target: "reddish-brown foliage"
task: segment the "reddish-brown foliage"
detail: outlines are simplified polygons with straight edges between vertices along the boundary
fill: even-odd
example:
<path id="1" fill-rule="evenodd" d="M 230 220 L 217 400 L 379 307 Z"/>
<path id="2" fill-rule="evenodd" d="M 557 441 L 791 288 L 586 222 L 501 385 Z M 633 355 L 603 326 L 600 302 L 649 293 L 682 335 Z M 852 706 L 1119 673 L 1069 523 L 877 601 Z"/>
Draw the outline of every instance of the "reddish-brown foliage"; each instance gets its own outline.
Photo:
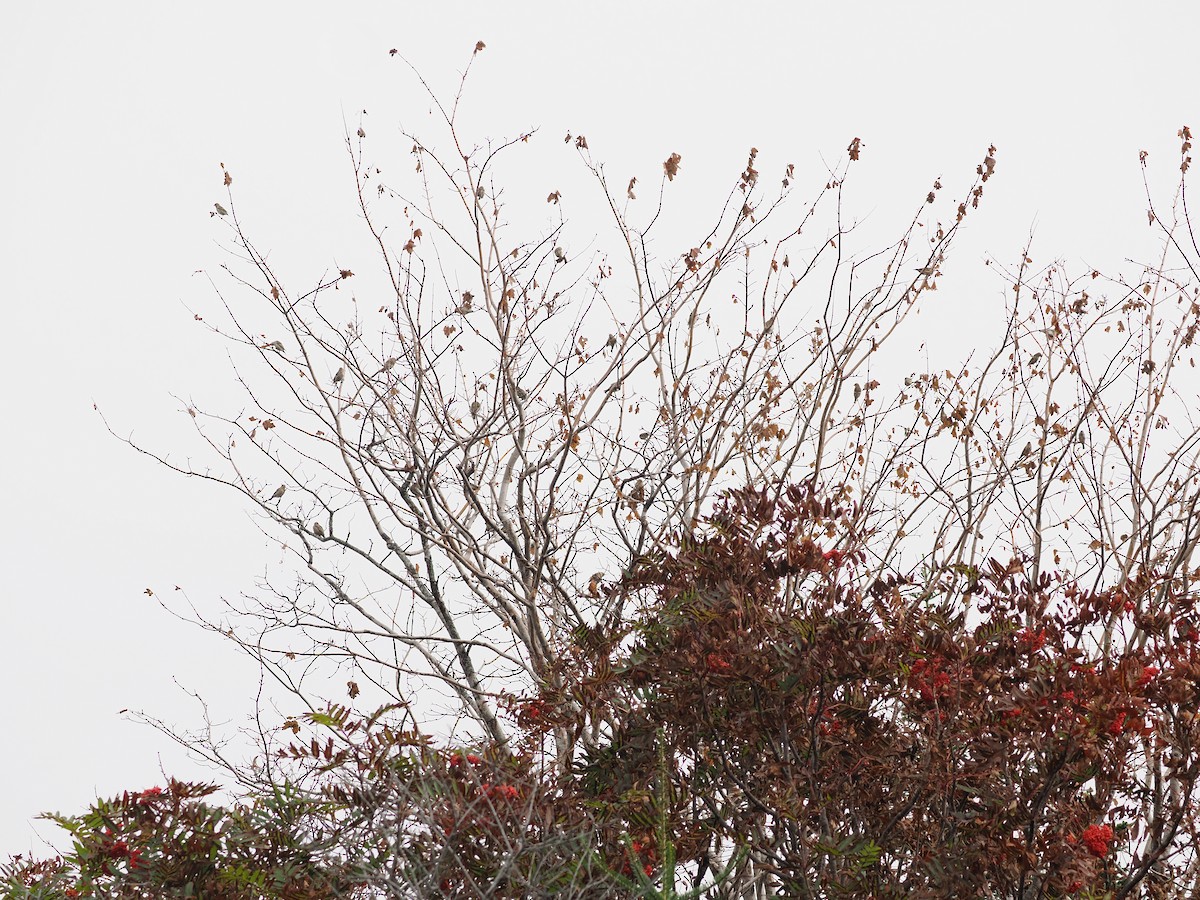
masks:
<path id="1" fill-rule="evenodd" d="M 574 712 L 576 730 L 610 727 L 611 739 L 587 750 L 575 788 L 580 799 L 600 808 L 612 832 L 651 833 L 657 804 L 668 803 L 678 858 L 699 863 L 720 848 L 748 843 L 759 868 L 787 894 L 802 896 L 1054 896 L 1076 883 L 1119 896 L 1168 877 L 1172 859 L 1189 857 L 1194 843 L 1187 828 L 1197 772 L 1197 736 L 1192 717 L 1200 674 L 1194 631 L 1172 627 L 1192 610 L 1193 599 L 1147 573 L 1137 582 L 1137 595 L 1088 590 L 1066 578 L 1045 574 L 1030 584 L 1020 560 L 934 574 L 922 585 L 886 578 L 861 589 L 855 575 L 869 553 L 848 527 L 855 516 L 804 484 L 782 492 L 749 487 L 727 497 L 701 534 L 684 536 L 677 551 L 645 559 L 619 589 L 642 602 L 638 623 L 579 646 L 569 660 L 571 691 L 539 701 Z M 668 762 L 664 785 L 657 760 L 660 749 Z M 1152 596 L 1161 613 L 1142 614 Z"/>

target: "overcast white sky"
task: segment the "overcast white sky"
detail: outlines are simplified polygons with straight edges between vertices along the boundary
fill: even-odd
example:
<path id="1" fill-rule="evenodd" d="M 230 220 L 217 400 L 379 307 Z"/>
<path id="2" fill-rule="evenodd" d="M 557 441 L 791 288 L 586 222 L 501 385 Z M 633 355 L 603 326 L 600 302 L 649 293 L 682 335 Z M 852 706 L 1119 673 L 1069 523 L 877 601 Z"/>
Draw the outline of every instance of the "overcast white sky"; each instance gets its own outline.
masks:
<path id="1" fill-rule="evenodd" d="M 738 2 L 474 3 L 87 2 L 7 3 L 0 38 L 0 175 L 0 259 L 4 273 L 1 339 L 0 561 L 5 575 L 0 620 L 4 724 L 0 729 L 0 852 L 44 852 L 56 829 L 30 821 L 41 810 L 81 812 L 92 798 L 161 783 L 160 766 L 182 778 L 206 775 L 160 735 L 117 714 L 126 707 L 195 726 L 201 713 L 179 686 L 204 693 L 217 720 L 239 722 L 253 707 L 256 671 L 211 637 L 173 620 L 142 592 L 183 586 L 199 607 L 213 611 L 277 562 L 236 497 L 165 473 L 109 436 L 91 406 L 96 402 L 115 427 L 165 449 L 194 449 L 177 396 L 226 397 L 230 372 L 221 344 L 201 339 L 188 310 L 213 301 L 208 282 L 192 273 L 223 261 L 209 209 L 221 197 L 219 162 L 233 170 L 241 214 L 284 275 L 310 281 L 338 262 L 352 265 L 370 249 L 357 223 L 342 126 L 365 107 L 371 132 L 422 126 L 428 105 L 389 48 L 397 48 L 438 87 L 452 86 L 477 39 L 488 43 L 469 92 L 471 125 L 478 135 L 509 135 L 536 126 L 549 146 L 567 131 L 587 134 L 595 157 L 652 185 L 669 153 L 682 154 L 687 202 L 719 201 L 755 145 L 765 173 L 793 160 L 804 173 L 840 156 L 855 135 L 867 144 L 849 202 L 856 213 L 889 221 L 906 218 L 935 176 L 965 185 L 990 141 L 999 146 L 999 169 L 941 284 L 944 317 L 927 325 L 965 338 L 1001 288 L 983 269 L 985 253 L 1011 261 L 1034 228 L 1034 255 L 1112 270 L 1150 251 L 1137 150 L 1148 149 L 1164 186 L 1175 179 L 1178 127 L 1198 125 L 1194 41 L 1200 18 L 1195 4 L 1103 2 Z"/>

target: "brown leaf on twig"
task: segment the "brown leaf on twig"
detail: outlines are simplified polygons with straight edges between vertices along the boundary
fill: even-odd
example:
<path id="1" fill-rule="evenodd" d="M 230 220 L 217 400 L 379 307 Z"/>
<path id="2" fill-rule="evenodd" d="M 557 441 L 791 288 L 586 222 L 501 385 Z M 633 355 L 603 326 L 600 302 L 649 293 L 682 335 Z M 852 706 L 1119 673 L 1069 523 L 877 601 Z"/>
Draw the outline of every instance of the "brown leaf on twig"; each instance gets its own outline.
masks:
<path id="1" fill-rule="evenodd" d="M 673 181 L 678 172 L 681 160 L 681 156 L 677 153 L 672 153 L 670 157 L 664 162 L 664 169 L 669 181 Z"/>

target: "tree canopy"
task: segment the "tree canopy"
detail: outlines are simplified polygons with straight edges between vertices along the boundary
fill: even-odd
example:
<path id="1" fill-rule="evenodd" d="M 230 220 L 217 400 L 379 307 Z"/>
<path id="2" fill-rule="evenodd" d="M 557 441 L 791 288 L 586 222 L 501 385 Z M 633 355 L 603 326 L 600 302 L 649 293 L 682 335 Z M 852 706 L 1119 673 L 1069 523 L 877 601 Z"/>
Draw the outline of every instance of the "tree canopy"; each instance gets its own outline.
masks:
<path id="1" fill-rule="evenodd" d="M 681 239 L 663 223 L 686 172 L 686 153 L 665 156 L 658 179 L 612 181 L 582 135 L 567 134 L 608 230 L 582 234 L 563 191 L 532 199 L 504 168 L 536 135 L 471 143 L 459 118 L 459 96 L 434 102 L 440 134 L 409 134 L 409 162 L 374 158 L 363 126 L 346 137 L 371 256 L 332 268 L 312 286 L 275 268 L 252 236 L 228 169 L 210 215 L 231 243 L 214 311 L 196 322 L 227 341 L 247 406 L 232 413 L 187 403 L 209 464 L 130 443 L 163 465 L 236 492 L 291 561 L 285 579 L 196 623 L 251 655 L 293 705 L 292 715 L 259 716 L 261 754 L 248 764 L 228 760 L 215 735 L 175 735 L 223 769 L 237 796 L 221 805 L 214 785 L 168 781 L 56 817 L 73 846 L 58 860 L 11 860 L 2 873 L 11 897 L 1060 897 L 1189 897 L 1200 887 L 1196 841 L 1197 563 L 1200 432 L 1194 420 L 1194 342 L 1200 318 L 1200 254 L 1186 205 L 1192 134 L 1180 129 L 1180 187 L 1165 210 L 1147 196 L 1163 256 L 1132 275 L 993 261 L 1006 301 L 998 330 L 974 335 L 959 357 L 911 369 L 918 311 L 955 289 L 948 271 L 956 237 L 992 188 L 997 147 L 950 189 L 939 180 L 915 193 L 911 217 L 890 243 L 862 247 L 846 189 L 867 150 L 857 136 L 806 197 L 795 165 L 766 178 L 753 147 L 711 219 Z"/>

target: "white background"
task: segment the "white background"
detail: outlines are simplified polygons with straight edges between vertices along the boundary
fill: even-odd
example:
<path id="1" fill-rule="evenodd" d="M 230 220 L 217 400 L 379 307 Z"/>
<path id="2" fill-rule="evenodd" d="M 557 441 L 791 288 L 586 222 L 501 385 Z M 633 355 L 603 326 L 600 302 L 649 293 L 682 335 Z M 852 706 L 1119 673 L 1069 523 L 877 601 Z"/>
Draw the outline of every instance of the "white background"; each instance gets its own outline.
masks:
<path id="1" fill-rule="evenodd" d="M 246 226 L 285 276 L 309 282 L 338 265 L 369 265 L 369 244 L 357 219 L 343 129 L 366 108 L 369 133 L 426 128 L 429 103 L 391 48 L 398 48 L 440 91 L 452 88 L 477 39 L 488 44 L 476 62 L 466 110 L 473 134 L 503 136 L 536 127 L 548 154 L 568 131 L 583 133 L 622 186 L 630 174 L 653 191 L 670 152 L 684 158 L 674 202 L 711 214 L 756 145 L 764 174 L 791 162 L 817 185 L 823 161 L 838 162 L 855 135 L 867 144 L 848 202 L 856 214 L 885 227 L 908 217 L 939 174 L 950 192 L 968 183 L 989 142 L 998 145 L 998 170 L 939 287 L 940 313 L 924 323 L 930 334 L 986 343 L 988 317 L 1002 306 L 1000 283 L 982 265 L 987 254 L 1012 262 L 1033 231 L 1033 256 L 1113 271 L 1152 252 L 1137 154 L 1147 148 L 1155 181 L 1169 190 L 1178 167 L 1176 130 L 1186 122 L 1198 127 L 1194 39 L 1200 19 L 1192 4 L 1094 2 L 610 3 L 456 3 L 80 2 L 5 3 L 0 31 L 0 350 L 0 691 L 0 851 L 45 854 L 56 829 L 30 820 L 42 810 L 81 812 L 92 798 L 162 782 L 160 769 L 185 778 L 208 774 L 161 735 L 118 715 L 126 707 L 194 727 L 202 712 L 183 688 L 204 694 L 216 721 L 239 726 L 253 707 L 257 671 L 210 636 L 173 619 L 144 590 L 177 600 L 176 584 L 206 612 L 246 589 L 277 561 L 234 494 L 168 474 L 108 435 L 92 406 L 97 403 L 115 429 L 185 458 L 196 450 L 181 397 L 217 405 L 231 394 L 225 350 L 196 327 L 191 312 L 214 302 L 208 272 L 225 260 L 209 210 L 222 197 L 220 161 L 229 166 Z M 513 190 L 553 190 L 533 176 Z"/>

